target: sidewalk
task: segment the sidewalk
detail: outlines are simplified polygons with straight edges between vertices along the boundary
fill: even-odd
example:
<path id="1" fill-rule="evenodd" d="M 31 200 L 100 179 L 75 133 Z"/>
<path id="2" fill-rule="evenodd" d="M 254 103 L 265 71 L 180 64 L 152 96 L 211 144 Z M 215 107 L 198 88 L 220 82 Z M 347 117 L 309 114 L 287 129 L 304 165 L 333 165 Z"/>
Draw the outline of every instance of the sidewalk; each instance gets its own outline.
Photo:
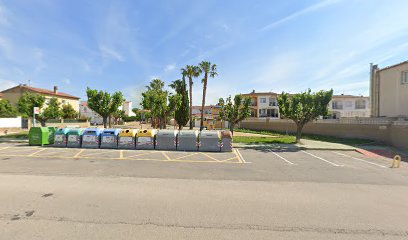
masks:
<path id="1" fill-rule="evenodd" d="M 353 146 L 343 144 L 326 142 L 313 140 L 303 139 L 302 138 L 301 143 L 295 144 L 251 144 L 237 143 L 233 143 L 233 146 L 237 148 L 247 148 L 262 149 L 262 148 L 282 150 L 296 151 L 301 150 L 327 150 L 350 151 L 356 151 L 357 148 Z"/>

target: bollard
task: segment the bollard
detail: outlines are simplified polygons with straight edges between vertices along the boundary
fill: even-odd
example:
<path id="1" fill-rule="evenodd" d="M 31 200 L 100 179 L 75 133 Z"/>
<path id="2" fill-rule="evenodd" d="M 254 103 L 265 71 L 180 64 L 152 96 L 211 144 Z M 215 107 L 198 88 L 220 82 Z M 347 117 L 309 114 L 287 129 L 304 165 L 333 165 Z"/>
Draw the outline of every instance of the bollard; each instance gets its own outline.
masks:
<path id="1" fill-rule="evenodd" d="M 394 156 L 391 168 L 398 168 L 400 167 L 401 157 L 402 156 L 397 155 L 395 156 Z"/>

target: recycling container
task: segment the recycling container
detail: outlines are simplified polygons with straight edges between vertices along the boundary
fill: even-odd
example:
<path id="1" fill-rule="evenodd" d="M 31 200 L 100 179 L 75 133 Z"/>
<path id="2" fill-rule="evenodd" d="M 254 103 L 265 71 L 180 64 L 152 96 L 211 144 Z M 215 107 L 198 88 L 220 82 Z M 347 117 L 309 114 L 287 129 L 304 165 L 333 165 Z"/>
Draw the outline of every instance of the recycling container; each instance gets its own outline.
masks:
<path id="1" fill-rule="evenodd" d="M 81 147 L 82 139 L 82 137 L 84 130 L 83 128 L 70 128 L 67 134 L 67 147 L 72 148 L 77 148 Z"/>
<path id="2" fill-rule="evenodd" d="M 49 131 L 47 127 L 31 127 L 29 133 L 29 145 L 39 145 L 41 146 L 49 144 Z"/>
<path id="3" fill-rule="evenodd" d="M 121 130 L 122 129 L 104 129 L 102 133 L 101 132 L 101 137 L 100 148 L 118 148 L 118 136 Z"/>
<path id="4" fill-rule="evenodd" d="M 122 129 L 119 134 L 118 137 L 118 148 L 123 149 L 135 149 L 136 140 L 135 137 L 138 130 L 136 129 Z"/>
<path id="5" fill-rule="evenodd" d="M 232 151 L 232 147 L 233 139 L 231 131 L 225 130 L 223 131 L 221 131 L 221 136 L 222 140 L 221 145 L 221 151 L 224 152 L 230 152 Z"/>
<path id="6" fill-rule="evenodd" d="M 155 149 L 155 140 L 157 132 L 155 129 L 146 129 L 144 130 L 140 130 L 137 132 L 136 139 L 136 149 L 140 149 L 144 150 Z"/>
<path id="7" fill-rule="evenodd" d="M 221 150 L 221 135 L 220 131 L 208 131 L 204 130 L 200 132 L 199 137 L 199 151 L 210 152 L 220 152 Z"/>
<path id="8" fill-rule="evenodd" d="M 179 131 L 177 138 L 177 150 L 180 151 L 197 151 L 198 149 L 198 131 L 196 130 L 185 130 L 183 131 Z"/>
<path id="9" fill-rule="evenodd" d="M 82 148 L 99 148 L 100 144 L 100 139 L 103 129 L 97 128 L 86 128 L 84 132 L 82 138 Z"/>
<path id="10" fill-rule="evenodd" d="M 67 145 L 67 133 L 68 133 L 70 129 L 68 128 L 61 128 L 56 130 L 54 138 L 54 142 L 53 146 L 58 147 L 66 147 Z"/>
<path id="11" fill-rule="evenodd" d="M 49 144 L 54 144 L 55 134 L 57 130 L 57 127 L 48 127 L 49 133 Z"/>
<path id="12" fill-rule="evenodd" d="M 177 139 L 178 131 L 176 130 L 159 130 L 156 136 L 156 140 L 155 149 L 158 150 L 177 150 Z"/>

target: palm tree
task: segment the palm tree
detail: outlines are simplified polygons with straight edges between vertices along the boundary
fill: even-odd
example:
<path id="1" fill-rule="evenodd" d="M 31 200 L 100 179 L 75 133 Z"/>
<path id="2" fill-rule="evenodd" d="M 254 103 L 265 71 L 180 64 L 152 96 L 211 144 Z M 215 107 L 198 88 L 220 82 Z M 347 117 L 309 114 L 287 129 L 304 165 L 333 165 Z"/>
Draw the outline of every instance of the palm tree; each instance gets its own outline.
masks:
<path id="1" fill-rule="evenodd" d="M 189 100 L 190 106 L 189 111 L 189 115 L 190 129 L 194 128 L 193 127 L 192 110 L 192 96 L 193 78 L 194 78 L 198 77 L 201 73 L 201 69 L 197 66 L 191 65 L 186 65 L 186 67 L 181 69 L 182 73 L 182 75 L 188 77 L 189 81 Z"/>
<path id="2" fill-rule="evenodd" d="M 210 76 L 212 78 L 219 74 L 217 72 L 217 68 L 216 64 L 212 64 L 208 61 L 202 61 L 199 65 L 199 66 L 201 70 L 204 74 L 204 78 L 202 79 L 203 85 L 203 95 L 202 104 L 201 115 L 200 126 L 200 130 L 202 130 L 203 126 L 204 111 L 206 95 L 207 85 L 208 80 L 208 76 Z"/>

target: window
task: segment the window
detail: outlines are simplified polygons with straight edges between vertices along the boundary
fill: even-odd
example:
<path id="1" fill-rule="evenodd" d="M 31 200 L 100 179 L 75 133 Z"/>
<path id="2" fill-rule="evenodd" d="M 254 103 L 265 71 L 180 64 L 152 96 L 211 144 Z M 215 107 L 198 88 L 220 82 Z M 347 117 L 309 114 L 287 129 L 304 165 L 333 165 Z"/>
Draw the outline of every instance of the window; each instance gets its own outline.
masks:
<path id="1" fill-rule="evenodd" d="M 361 99 L 357 100 L 356 99 L 355 105 L 355 109 L 366 109 L 366 101 Z"/>
<path id="2" fill-rule="evenodd" d="M 343 109 L 343 105 L 341 101 L 333 101 L 332 104 L 332 109 Z"/>
<path id="3" fill-rule="evenodd" d="M 277 103 L 275 98 L 269 98 L 269 106 L 277 106 Z"/>
<path id="4" fill-rule="evenodd" d="M 405 72 L 402 72 L 401 84 L 408 84 L 408 71 L 403 71 Z"/>
<path id="5" fill-rule="evenodd" d="M 266 109 L 259 109 L 259 117 L 266 117 Z"/>
<path id="6" fill-rule="evenodd" d="M 345 107 L 348 108 L 352 108 L 352 101 L 345 101 Z"/>
<path id="7" fill-rule="evenodd" d="M 266 98 L 260 98 L 260 103 L 266 103 Z"/>

